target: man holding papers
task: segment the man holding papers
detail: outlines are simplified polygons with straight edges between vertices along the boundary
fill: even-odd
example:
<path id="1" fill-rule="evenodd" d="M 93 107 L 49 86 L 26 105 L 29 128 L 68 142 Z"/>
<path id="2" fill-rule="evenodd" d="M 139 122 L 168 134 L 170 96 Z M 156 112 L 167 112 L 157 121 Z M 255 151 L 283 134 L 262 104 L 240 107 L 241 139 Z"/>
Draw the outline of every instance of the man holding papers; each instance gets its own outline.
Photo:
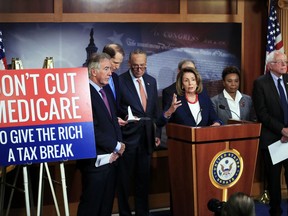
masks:
<path id="1" fill-rule="evenodd" d="M 253 100 L 255 109 L 258 119 L 262 124 L 262 127 L 260 139 L 260 148 L 264 158 L 266 175 L 268 182 L 268 189 L 270 196 L 270 215 L 280 215 L 283 211 L 280 206 L 281 202 L 281 193 L 280 176 L 282 167 L 285 167 L 285 179 L 288 184 L 288 159 L 286 159 L 278 163 L 273 165 L 270 154 L 268 150 L 268 146 L 277 141 L 279 141 L 281 145 L 288 145 L 288 114 L 287 95 L 288 91 L 287 84 L 288 86 L 287 63 L 287 56 L 279 51 L 272 51 L 267 57 L 266 61 L 269 72 L 261 76 L 254 82 L 253 95 Z M 288 158 L 288 150 L 286 153 Z"/>
<path id="2" fill-rule="evenodd" d="M 89 63 L 88 68 L 92 109 L 93 115 L 94 131 L 95 135 L 97 158 L 88 159 L 77 161 L 82 175 L 82 194 L 81 196 L 77 214 L 79 216 L 111 216 L 115 192 L 116 177 L 117 177 L 115 162 L 119 156 L 123 154 L 125 146 L 122 142 L 121 130 L 115 112 L 113 104 L 113 98 L 105 94 L 103 87 L 108 84 L 108 81 L 112 74 L 111 69 L 110 56 L 104 53 L 95 55 Z M 83 148 L 85 148 L 85 143 L 83 143 Z"/>

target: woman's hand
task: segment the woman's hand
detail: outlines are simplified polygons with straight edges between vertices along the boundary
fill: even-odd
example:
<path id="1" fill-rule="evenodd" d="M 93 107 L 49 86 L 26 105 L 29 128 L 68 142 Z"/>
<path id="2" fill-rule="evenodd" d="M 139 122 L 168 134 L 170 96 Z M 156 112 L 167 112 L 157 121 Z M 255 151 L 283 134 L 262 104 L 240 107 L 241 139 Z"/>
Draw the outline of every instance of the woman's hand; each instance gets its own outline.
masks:
<path id="1" fill-rule="evenodd" d="M 182 105 L 181 100 L 177 101 L 177 96 L 174 92 L 172 102 L 170 107 L 169 108 L 164 114 L 165 118 L 170 118 L 172 114 L 176 111 L 178 107 Z"/>
<path id="2" fill-rule="evenodd" d="M 219 122 L 215 122 L 210 126 L 220 126 L 221 124 Z"/>

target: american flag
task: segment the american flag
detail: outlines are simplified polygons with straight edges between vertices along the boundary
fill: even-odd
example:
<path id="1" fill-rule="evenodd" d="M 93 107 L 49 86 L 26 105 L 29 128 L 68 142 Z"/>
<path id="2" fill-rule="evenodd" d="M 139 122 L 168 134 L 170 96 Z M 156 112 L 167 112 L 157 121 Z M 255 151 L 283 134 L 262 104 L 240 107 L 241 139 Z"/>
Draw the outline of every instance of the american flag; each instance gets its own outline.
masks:
<path id="1" fill-rule="evenodd" d="M 271 0 L 270 3 L 270 7 L 268 21 L 267 38 L 266 53 L 266 57 L 271 52 L 275 50 L 279 50 L 284 53 L 284 48 L 281 34 L 280 27 L 277 16 L 277 13 L 275 8 L 275 4 L 274 0 Z M 266 69 L 266 64 L 265 67 Z"/>
<path id="2" fill-rule="evenodd" d="M 0 70 L 3 70 L 8 68 L 7 65 L 7 63 L 5 55 L 5 51 L 2 39 L 2 31 L 0 31 Z"/>

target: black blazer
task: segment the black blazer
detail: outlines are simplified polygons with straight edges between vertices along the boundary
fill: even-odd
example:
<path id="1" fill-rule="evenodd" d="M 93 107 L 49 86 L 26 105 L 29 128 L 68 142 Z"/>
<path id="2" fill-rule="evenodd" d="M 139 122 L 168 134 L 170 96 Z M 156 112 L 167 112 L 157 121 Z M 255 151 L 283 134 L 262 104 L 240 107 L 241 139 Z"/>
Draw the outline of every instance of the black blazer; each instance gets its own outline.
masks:
<path id="1" fill-rule="evenodd" d="M 96 144 L 96 151 L 97 155 L 101 154 L 105 154 L 112 153 L 115 149 L 117 145 L 117 141 L 122 141 L 121 131 L 113 105 L 113 99 L 107 93 L 107 98 L 109 103 L 112 116 L 112 119 L 101 97 L 94 87 L 90 85 L 91 100 L 93 116 L 94 132 Z M 78 167 L 85 169 L 95 169 L 96 158 L 89 159 L 79 160 Z M 83 143 L 83 148 L 85 148 L 85 143 Z M 93 131 L 90 132 L 93 133 Z"/>
<path id="2" fill-rule="evenodd" d="M 187 101 L 185 97 L 186 96 L 177 96 L 177 100 L 181 100 L 182 105 L 174 112 L 168 122 L 180 124 L 188 126 L 208 126 L 214 123 L 214 122 L 218 122 L 222 124 L 221 120 L 218 117 L 214 109 L 211 101 L 209 97 L 206 93 L 207 92 L 203 92 L 199 93 L 198 98 L 200 106 L 200 111 L 196 118 L 194 118 L 191 112 Z M 198 123 L 200 124 L 196 125 L 197 119 L 200 114 L 201 112 L 202 120 Z"/>
<path id="3" fill-rule="evenodd" d="M 154 123 L 158 116 L 158 105 L 157 84 L 155 79 L 151 76 L 145 73 L 143 76 L 144 83 L 146 88 L 147 96 L 147 103 L 146 112 L 144 112 L 143 108 L 136 89 L 132 79 L 130 75 L 129 70 L 119 76 L 120 92 L 120 114 L 121 118 L 125 119 L 128 114 L 128 106 L 130 106 L 133 114 L 138 117 L 145 117 L 145 120 L 141 120 L 135 123 L 130 123 L 123 127 L 121 127 L 124 141 L 127 147 L 131 148 L 136 147 L 140 144 L 144 146 L 148 154 L 152 153 L 155 146 L 155 128 Z"/>
<path id="4" fill-rule="evenodd" d="M 267 148 L 271 144 L 282 138 L 281 130 L 285 127 L 284 122 L 284 115 L 279 95 L 276 87 L 273 81 L 273 79 L 270 73 L 266 73 L 268 74 L 263 75 L 256 80 L 254 82 L 253 92 L 252 97 L 256 114 L 258 119 L 262 124 L 261 134 L 260 139 L 260 148 Z M 288 93 L 287 89 L 288 81 L 288 75 L 283 75 L 283 79 L 286 91 Z"/>

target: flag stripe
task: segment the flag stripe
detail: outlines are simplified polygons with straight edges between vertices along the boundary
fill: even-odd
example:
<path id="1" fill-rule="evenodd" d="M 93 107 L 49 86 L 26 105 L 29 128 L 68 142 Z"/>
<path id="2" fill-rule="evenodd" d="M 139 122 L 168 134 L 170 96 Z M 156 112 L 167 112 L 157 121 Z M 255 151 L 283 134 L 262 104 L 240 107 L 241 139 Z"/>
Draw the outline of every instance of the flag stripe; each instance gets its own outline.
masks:
<path id="1" fill-rule="evenodd" d="M 0 70 L 8 69 L 7 64 L 6 58 L 5 55 L 5 51 L 2 39 L 2 31 L 0 31 Z"/>
<path id="2" fill-rule="evenodd" d="M 284 49 L 281 32 L 280 27 L 277 16 L 277 12 L 275 8 L 275 2 L 276 1 L 272 0 L 270 2 L 270 7 L 268 21 L 267 37 L 266 52 L 266 58 L 269 53 L 275 50 L 278 50 L 284 53 Z M 265 63 L 265 68 L 264 73 L 267 71 L 266 62 Z"/>

